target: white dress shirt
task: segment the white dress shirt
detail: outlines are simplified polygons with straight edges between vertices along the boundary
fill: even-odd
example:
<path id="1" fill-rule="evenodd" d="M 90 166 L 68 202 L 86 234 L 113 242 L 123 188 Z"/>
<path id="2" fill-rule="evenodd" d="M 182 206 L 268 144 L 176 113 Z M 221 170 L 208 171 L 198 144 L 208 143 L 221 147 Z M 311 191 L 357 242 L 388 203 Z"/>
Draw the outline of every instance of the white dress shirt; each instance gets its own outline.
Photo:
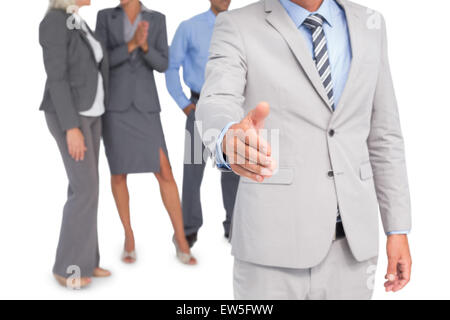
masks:
<path id="1" fill-rule="evenodd" d="M 90 109 L 79 113 L 80 115 L 88 117 L 98 117 L 104 114 L 105 111 L 104 96 L 105 95 L 104 90 L 103 78 L 101 73 L 99 70 L 98 79 L 96 96 L 94 102 Z M 82 29 L 85 33 L 88 40 L 92 48 L 97 64 L 99 64 L 103 59 L 104 55 L 102 47 L 99 41 L 97 41 L 91 33 L 84 21 L 81 22 Z"/>

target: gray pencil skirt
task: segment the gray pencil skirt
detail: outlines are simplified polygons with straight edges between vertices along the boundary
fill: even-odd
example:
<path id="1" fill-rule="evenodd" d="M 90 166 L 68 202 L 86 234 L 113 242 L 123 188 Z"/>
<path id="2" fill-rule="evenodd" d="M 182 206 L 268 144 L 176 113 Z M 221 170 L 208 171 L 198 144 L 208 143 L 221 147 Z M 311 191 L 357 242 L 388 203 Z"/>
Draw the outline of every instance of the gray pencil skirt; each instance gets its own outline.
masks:
<path id="1" fill-rule="evenodd" d="M 142 112 L 131 106 L 128 110 L 121 112 L 106 112 L 103 116 L 103 138 L 106 154 L 112 176 L 113 175 L 140 173 L 156 173 L 160 172 L 160 150 L 162 149 L 168 159 L 168 154 L 159 113 L 150 113 Z"/>

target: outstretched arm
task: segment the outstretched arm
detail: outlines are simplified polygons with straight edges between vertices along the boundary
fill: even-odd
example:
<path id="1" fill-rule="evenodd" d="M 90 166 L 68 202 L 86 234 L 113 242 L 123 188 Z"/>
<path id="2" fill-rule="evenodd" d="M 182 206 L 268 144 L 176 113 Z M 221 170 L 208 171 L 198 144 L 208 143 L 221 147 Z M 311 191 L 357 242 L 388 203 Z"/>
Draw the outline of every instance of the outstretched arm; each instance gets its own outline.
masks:
<path id="1" fill-rule="evenodd" d="M 221 153 L 225 154 L 229 163 L 229 167 L 237 174 L 260 182 L 272 175 L 274 164 L 270 156 L 270 147 L 264 140 L 259 137 L 258 130 L 264 126 L 264 119 L 269 115 L 269 107 L 265 102 L 259 105 L 245 116 L 243 107 L 247 73 L 247 67 L 245 49 L 240 33 L 230 14 L 224 13 L 217 18 L 210 49 L 210 55 L 206 70 L 206 80 L 197 109 L 196 116 L 205 145 L 210 149 L 214 159 L 220 159 Z M 225 133 L 224 128 L 228 129 Z"/>

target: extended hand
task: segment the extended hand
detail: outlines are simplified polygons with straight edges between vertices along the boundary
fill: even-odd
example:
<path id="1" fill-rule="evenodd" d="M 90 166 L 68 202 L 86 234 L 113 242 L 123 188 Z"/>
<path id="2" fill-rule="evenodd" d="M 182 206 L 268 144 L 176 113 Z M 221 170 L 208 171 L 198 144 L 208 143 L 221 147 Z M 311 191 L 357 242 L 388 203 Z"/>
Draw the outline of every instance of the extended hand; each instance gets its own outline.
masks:
<path id="1" fill-rule="evenodd" d="M 83 134 L 79 128 L 74 128 L 66 131 L 66 138 L 68 147 L 68 151 L 70 155 L 76 162 L 84 160 L 85 154 L 87 150 L 85 143 Z"/>
<path id="2" fill-rule="evenodd" d="M 233 171 L 237 174 L 248 178 L 258 182 L 263 182 L 265 178 L 271 177 L 276 167 L 276 163 L 271 156 L 271 147 L 264 139 L 260 137 L 258 131 L 264 127 L 264 120 L 269 115 L 270 109 L 268 103 L 262 102 L 256 108 L 249 112 L 247 116 L 239 123 L 232 126 L 226 134 L 222 143 L 222 149 Z"/>
<path id="3" fill-rule="evenodd" d="M 387 244 L 388 266 L 385 285 L 386 292 L 396 292 L 404 288 L 410 281 L 412 262 L 409 247 L 407 235 L 392 235 L 388 237 Z"/>

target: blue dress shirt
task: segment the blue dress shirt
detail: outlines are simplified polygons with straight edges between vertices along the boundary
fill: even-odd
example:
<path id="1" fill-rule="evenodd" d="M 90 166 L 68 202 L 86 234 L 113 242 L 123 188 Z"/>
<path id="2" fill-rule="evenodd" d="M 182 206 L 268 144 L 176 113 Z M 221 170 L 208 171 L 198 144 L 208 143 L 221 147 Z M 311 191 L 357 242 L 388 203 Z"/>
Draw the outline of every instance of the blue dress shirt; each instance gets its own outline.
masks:
<path id="1" fill-rule="evenodd" d="M 330 62 L 336 108 L 337 107 L 345 87 L 349 74 L 352 58 L 352 50 L 345 11 L 337 4 L 335 0 L 324 0 L 319 9 L 315 12 L 310 12 L 302 7 L 289 0 L 279 0 L 296 26 L 304 38 L 311 54 L 312 59 L 314 59 L 314 51 L 311 31 L 306 28 L 303 24 L 305 20 L 309 15 L 317 13 L 325 18 L 325 22 L 323 27 L 327 41 L 327 45 Z M 231 126 L 236 123 L 229 123 L 223 130 L 219 136 L 216 146 L 216 158 L 217 166 L 222 169 L 231 169 L 229 165 L 223 157 L 222 146 L 223 137 Z M 388 235 L 401 234 L 408 234 L 410 231 L 395 231 L 388 233 Z"/>
<path id="2" fill-rule="evenodd" d="M 215 14 L 210 9 L 208 11 L 181 23 L 176 32 L 170 48 L 169 62 L 169 66 L 166 72 L 166 85 L 169 92 L 180 108 L 185 109 L 191 102 L 183 91 L 180 79 L 180 68 L 183 67 L 183 78 L 186 85 L 194 92 L 200 93 L 205 80 L 205 70 L 208 59 L 210 44 L 216 18 Z"/>

